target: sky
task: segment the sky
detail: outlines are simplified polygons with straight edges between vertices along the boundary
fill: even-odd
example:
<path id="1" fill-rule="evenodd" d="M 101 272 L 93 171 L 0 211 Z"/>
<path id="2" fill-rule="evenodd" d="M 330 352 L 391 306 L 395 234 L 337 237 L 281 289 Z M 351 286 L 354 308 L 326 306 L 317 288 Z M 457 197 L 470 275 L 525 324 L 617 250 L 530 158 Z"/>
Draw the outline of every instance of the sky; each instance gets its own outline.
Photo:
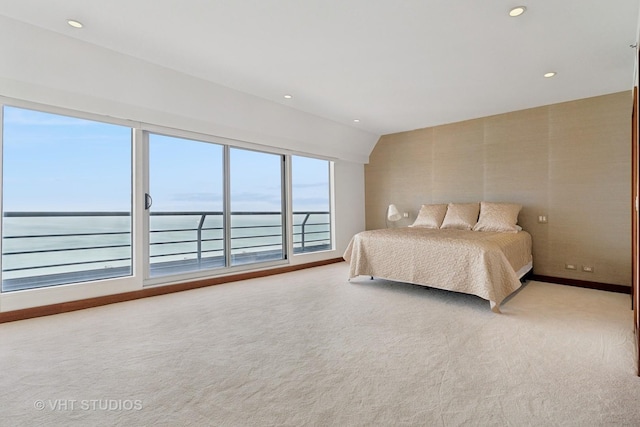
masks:
<path id="1" fill-rule="evenodd" d="M 5 105 L 3 127 L 3 211 L 128 211 L 131 199 L 131 128 L 6 106 Z M 149 136 L 149 161 L 150 193 L 153 198 L 152 211 L 177 211 L 222 210 L 223 172 L 223 146 L 153 134 Z M 253 151 L 231 147 L 230 152 L 231 202 L 232 211 L 279 211 L 281 207 L 281 155 Z M 292 156 L 292 174 L 294 211 L 306 210 L 329 211 L 328 161 L 296 156 Z"/>

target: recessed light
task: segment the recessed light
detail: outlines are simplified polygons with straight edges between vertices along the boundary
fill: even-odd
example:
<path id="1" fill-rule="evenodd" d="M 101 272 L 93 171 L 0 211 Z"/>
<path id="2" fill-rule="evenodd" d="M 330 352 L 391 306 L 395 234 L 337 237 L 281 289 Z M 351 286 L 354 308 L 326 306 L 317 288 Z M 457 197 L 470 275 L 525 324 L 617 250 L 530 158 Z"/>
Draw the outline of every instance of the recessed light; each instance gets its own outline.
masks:
<path id="1" fill-rule="evenodd" d="M 509 16 L 514 17 L 520 16 L 521 15 L 526 11 L 526 7 L 524 6 L 519 6 L 512 8 L 509 12 Z"/>
<path id="2" fill-rule="evenodd" d="M 289 94 L 285 94 L 284 97 L 286 99 L 292 99 L 293 97 L 293 96 Z"/>
<path id="3" fill-rule="evenodd" d="M 83 24 L 80 22 L 76 20 L 70 19 L 68 19 L 67 22 L 71 27 L 78 29 L 83 28 Z"/>
<path id="4" fill-rule="evenodd" d="M 553 77 L 558 73 L 554 72 L 548 72 L 544 74 L 544 76 L 545 78 L 549 78 Z"/>
<path id="5" fill-rule="evenodd" d="M 358 123 L 361 121 L 358 119 L 354 119 L 353 121 L 354 123 Z"/>

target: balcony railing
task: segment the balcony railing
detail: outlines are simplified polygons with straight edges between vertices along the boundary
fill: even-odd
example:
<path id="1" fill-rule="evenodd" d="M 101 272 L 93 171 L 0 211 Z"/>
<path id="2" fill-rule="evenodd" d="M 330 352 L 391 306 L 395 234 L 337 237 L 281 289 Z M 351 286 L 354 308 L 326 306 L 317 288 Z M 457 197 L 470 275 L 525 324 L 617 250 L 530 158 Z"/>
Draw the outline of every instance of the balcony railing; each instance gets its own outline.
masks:
<path id="1" fill-rule="evenodd" d="M 129 212 L 5 212 L 2 259 L 3 273 L 2 292 L 132 275 L 131 219 Z M 150 212 L 149 274 L 154 277 L 213 268 L 281 259 L 285 257 L 281 212 L 231 212 L 229 263 L 225 255 L 223 213 L 218 211 L 197 212 Z M 293 235 L 294 254 L 331 249 L 329 212 L 305 211 L 294 213 Z"/>

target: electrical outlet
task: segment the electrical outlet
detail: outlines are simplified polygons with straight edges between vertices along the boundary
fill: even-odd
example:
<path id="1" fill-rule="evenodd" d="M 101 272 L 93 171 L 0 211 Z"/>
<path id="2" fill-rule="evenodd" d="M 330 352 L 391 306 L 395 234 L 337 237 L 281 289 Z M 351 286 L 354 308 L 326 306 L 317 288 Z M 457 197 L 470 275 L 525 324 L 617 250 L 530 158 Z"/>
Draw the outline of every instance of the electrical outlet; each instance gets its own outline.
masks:
<path id="1" fill-rule="evenodd" d="M 592 266 L 588 266 L 584 265 L 582 267 L 582 271 L 584 272 L 593 273 L 594 271 Z"/>
<path id="2" fill-rule="evenodd" d="M 577 270 L 576 265 L 567 263 L 565 265 L 565 269 L 570 270 Z"/>
<path id="3" fill-rule="evenodd" d="M 539 215 L 538 218 L 538 223 L 544 224 L 548 223 L 548 219 L 546 215 Z"/>
<path id="4" fill-rule="evenodd" d="M 403 215 L 404 218 L 408 218 L 409 217 L 409 213 L 408 212 L 404 212 Z"/>

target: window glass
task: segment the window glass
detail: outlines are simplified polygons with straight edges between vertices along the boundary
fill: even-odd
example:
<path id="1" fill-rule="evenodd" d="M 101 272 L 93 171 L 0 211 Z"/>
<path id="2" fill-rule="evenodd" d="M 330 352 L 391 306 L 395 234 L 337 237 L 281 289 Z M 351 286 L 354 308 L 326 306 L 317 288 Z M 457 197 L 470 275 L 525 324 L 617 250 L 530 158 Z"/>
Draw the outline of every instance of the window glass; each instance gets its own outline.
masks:
<path id="1" fill-rule="evenodd" d="M 149 241 L 150 275 L 155 276 L 175 274 L 207 269 L 225 267 L 223 208 L 223 146 L 215 144 L 154 134 L 149 134 L 149 164 L 150 192 L 152 203 L 149 211 L 150 235 Z"/>
<path id="2" fill-rule="evenodd" d="M 230 155 L 231 253 L 231 265 L 285 259 L 283 225 L 283 157 L 279 155 L 234 148 L 230 148 Z"/>
<path id="3" fill-rule="evenodd" d="M 331 235 L 330 174 L 330 161 L 298 156 L 292 156 L 292 180 L 293 226 L 294 254 L 332 249 Z"/>
<path id="4" fill-rule="evenodd" d="M 3 129 L 2 198 L 3 220 L 2 249 L 2 292 L 132 275 L 131 204 L 131 128 L 82 119 L 14 107 L 4 106 L 3 111 Z"/>

